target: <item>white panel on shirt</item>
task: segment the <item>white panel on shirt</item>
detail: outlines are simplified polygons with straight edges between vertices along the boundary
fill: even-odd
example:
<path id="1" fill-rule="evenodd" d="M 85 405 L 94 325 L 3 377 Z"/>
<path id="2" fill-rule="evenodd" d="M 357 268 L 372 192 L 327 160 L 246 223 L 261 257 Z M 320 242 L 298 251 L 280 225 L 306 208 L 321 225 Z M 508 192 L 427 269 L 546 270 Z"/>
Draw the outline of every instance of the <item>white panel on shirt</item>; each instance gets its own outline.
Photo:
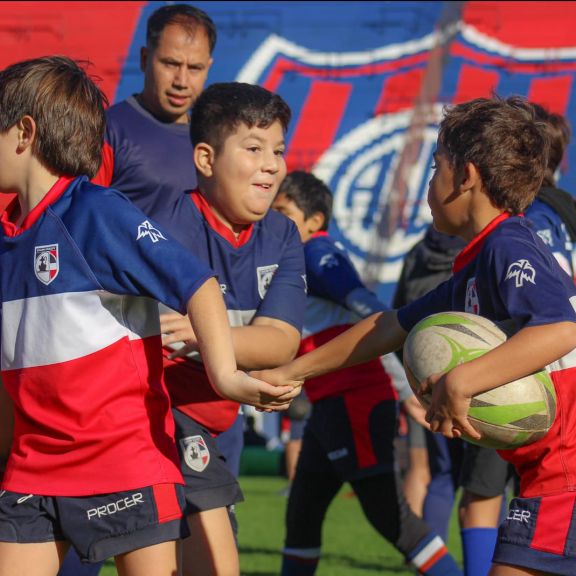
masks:
<path id="1" fill-rule="evenodd" d="M 149 298 L 114 295 L 104 291 L 65 293 L 4 302 L 2 308 L 2 345 L 1 368 L 6 370 L 48 365 L 77 359 L 99 351 L 125 337 L 134 340 L 160 334 L 157 304 Z"/>
<path id="2" fill-rule="evenodd" d="M 304 338 L 332 327 L 347 324 L 354 324 L 360 320 L 361 317 L 340 305 L 323 298 L 319 298 L 312 296 L 308 296 L 306 302 L 305 322 L 302 333 L 302 337 Z"/>

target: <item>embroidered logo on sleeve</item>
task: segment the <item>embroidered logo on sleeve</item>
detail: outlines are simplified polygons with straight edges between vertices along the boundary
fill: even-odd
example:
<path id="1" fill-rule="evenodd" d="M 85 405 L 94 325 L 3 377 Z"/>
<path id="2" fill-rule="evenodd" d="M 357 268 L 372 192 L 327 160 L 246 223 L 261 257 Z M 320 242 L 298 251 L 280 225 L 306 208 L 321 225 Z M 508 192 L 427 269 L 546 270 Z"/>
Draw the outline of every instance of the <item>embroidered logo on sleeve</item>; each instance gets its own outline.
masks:
<path id="1" fill-rule="evenodd" d="M 137 241 L 143 238 L 148 237 L 155 243 L 160 240 L 167 240 L 159 230 L 153 227 L 151 223 L 147 219 L 142 223 L 138 227 Z"/>
<path id="2" fill-rule="evenodd" d="M 278 268 L 278 264 L 272 264 L 274 265 L 262 266 L 257 268 L 258 291 L 261 298 L 264 299 L 265 296 L 269 288 L 275 273 Z"/>
<path id="3" fill-rule="evenodd" d="M 522 259 L 513 263 L 509 266 L 506 274 L 505 281 L 514 278 L 516 288 L 522 287 L 525 281 L 535 284 L 535 280 L 536 272 L 528 260 Z"/>
<path id="4" fill-rule="evenodd" d="M 34 269 L 35 275 L 43 284 L 48 285 L 57 277 L 59 270 L 59 263 L 58 244 L 50 244 L 52 245 L 35 246 L 34 263 Z"/>

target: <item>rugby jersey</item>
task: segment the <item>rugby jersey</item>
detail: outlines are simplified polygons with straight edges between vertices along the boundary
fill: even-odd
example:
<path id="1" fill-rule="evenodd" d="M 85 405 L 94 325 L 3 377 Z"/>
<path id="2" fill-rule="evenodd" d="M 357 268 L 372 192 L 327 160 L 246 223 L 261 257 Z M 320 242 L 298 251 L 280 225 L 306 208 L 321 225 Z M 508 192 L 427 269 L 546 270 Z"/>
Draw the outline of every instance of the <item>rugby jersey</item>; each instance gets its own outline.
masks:
<path id="1" fill-rule="evenodd" d="M 304 244 L 308 294 L 302 340 L 298 355 L 308 353 L 336 336 L 364 317 L 383 309 L 384 305 L 365 287 L 344 248 L 333 240 L 326 232 L 318 232 Z M 383 398 L 396 399 L 397 395 L 390 378 L 379 359 L 306 380 L 305 384 L 306 394 L 312 403 L 321 399 L 340 395 L 346 391 L 374 386 L 379 388 L 384 387 L 386 391 Z"/>
<path id="2" fill-rule="evenodd" d="M 231 327 L 248 326 L 256 317 L 266 317 L 287 322 L 301 332 L 306 301 L 304 256 L 302 244 L 297 228 L 291 220 L 274 211 L 269 211 L 263 219 L 252 224 L 242 231 L 238 238 L 215 216 L 205 198 L 196 190 L 182 196 L 172 205 L 167 205 L 155 213 L 155 219 L 172 233 L 174 237 L 215 271 L 222 291 Z M 211 387 L 198 357 L 170 360 L 166 357 L 172 350 L 166 347 L 164 351 L 165 378 L 174 406 L 201 424 L 214 434 L 225 431 L 234 421 L 240 407 L 236 402 L 222 399 Z"/>
<path id="3" fill-rule="evenodd" d="M 517 329 L 566 321 L 575 322 L 576 289 L 570 276 L 564 273 L 551 252 L 539 237 L 529 221 L 522 217 L 513 217 L 505 213 L 496 218 L 464 248 L 455 260 L 453 276 L 434 290 L 398 311 L 399 322 L 407 332 L 421 319 L 431 314 L 448 310 L 462 311 L 480 315 L 497 322 L 513 320 Z M 546 436 L 537 442 L 512 450 L 499 450 L 500 455 L 515 466 L 521 481 L 521 496 L 530 497 L 576 490 L 576 412 L 573 408 L 576 404 L 576 352 L 572 352 L 546 367 L 554 383 L 558 401 L 555 422 Z"/>
<path id="4" fill-rule="evenodd" d="M 214 273 L 118 192 L 91 184 L 85 176 L 73 179 L 61 178 L 18 227 L 12 223 L 19 208 L 17 199 L 1 217 L 3 232 L 0 247 L 0 285 L 2 309 L 1 367 L 3 382 L 15 405 L 14 441 L 1 488 L 32 494 L 78 496 L 127 490 L 160 483 L 182 483 L 174 437 L 174 426 L 167 392 L 162 380 L 162 359 L 157 300 L 184 313 L 190 297 Z"/>

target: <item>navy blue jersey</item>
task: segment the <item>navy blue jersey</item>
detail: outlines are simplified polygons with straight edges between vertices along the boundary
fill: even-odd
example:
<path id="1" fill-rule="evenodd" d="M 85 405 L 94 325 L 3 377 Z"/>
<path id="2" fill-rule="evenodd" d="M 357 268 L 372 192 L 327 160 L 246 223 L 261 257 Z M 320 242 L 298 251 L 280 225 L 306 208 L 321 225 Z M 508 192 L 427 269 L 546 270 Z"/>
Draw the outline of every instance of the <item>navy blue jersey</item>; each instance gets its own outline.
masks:
<path id="1" fill-rule="evenodd" d="M 238 238 L 214 216 L 209 205 L 197 190 L 179 198 L 176 203 L 155 213 L 155 219 L 171 231 L 172 235 L 199 258 L 208 263 L 217 275 L 232 326 L 247 326 L 257 317 L 271 318 L 289 323 L 300 332 L 302 328 L 306 297 L 303 247 L 296 226 L 286 217 L 273 211 L 268 212 L 266 216 L 243 231 Z M 195 361 L 177 362 L 165 360 L 166 380 L 174 405 L 212 431 L 220 432 L 232 423 L 239 405 L 218 399 L 207 381 L 191 386 L 184 383 L 191 378 L 198 379 L 202 372 Z M 217 406 L 222 409 L 220 416 Z"/>
<path id="2" fill-rule="evenodd" d="M 167 203 L 171 204 L 183 193 L 196 187 L 196 172 L 193 160 L 193 148 L 190 140 L 189 125 L 177 123 L 162 123 L 140 105 L 134 96 L 127 99 L 113 106 L 107 112 L 107 124 L 102 165 L 94 182 L 120 190 L 142 210 L 152 216 Z"/>
<path id="3" fill-rule="evenodd" d="M 61 178 L 18 228 L 12 222 L 12 206 L 2 216 L 3 235 L 0 244 L 0 270 L 11 272 L 0 275 L 2 337 L 1 364 L 3 381 L 15 405 L 14 440 L 2 487 L 16 492 L 71 496 L 113 492 L 162 483 L 182 482 L 173 437 L 174 428 L 167 391 L 162 381 L 162 359 L 159 321 L 156 300 L 184 312 L 191 296 L 214 273 L 115 190 L 94 186 L 84 177 L 73 179 Z"/>
<path id="4" fill-rule="evenodd" d="M 360 319 L 384 308 L 383 304 L 365 287 L 344 248 L 333 240 L 326 232 L 318 232 L 304 244 L 308 294 L 303 335 L 299 353 L 304 355 L 345 330 Z M 324 398 L 338 396 L 346 391 L 375 386 L 380 389 L 378 393 L 389 399 L 397 398 L 390 379 L 379 359 L 375 360 L 319 377 L 307 380 L 305 384 L 308 398 L 313 402 Z"/>
<path id="5" fill-rule="evenodd" d="M 544 325 L 567 321 L 576 322 L 576 288 L 570 276 L 563 272 L 552 253 L 542 241 L 528 220 L 503 214 L 477 235 L 456 258 L 453 276 L 448 280 L 421 298 L 398 310 L 398 320 L 407 332 L 420 320 L 433 313 L 452 310 L 477 314 L 498 322 L 512 320 L 516 328 Z M 521 478 L 521 494 L 526 497 L 573 490 L 576 473 L 576 438 L 572 431 L 576 429 L 576 411 L 572 410 L 576 402 L 576 352 L 572 352 L 546 367 L 554 383 L 558 399 L 556 419 L 550 432 L 540 441 L 514 450 L 499 451 L 502 457 L 514 464 Z"/>

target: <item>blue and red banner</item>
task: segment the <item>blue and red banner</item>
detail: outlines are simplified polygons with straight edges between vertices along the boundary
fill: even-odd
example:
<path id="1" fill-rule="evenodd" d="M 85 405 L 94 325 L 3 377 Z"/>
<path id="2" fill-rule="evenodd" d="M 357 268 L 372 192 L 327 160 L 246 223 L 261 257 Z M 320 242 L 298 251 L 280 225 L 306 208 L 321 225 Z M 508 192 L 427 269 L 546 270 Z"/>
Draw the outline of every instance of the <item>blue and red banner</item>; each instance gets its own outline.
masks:
<path id="1" fill-rule="evenodd" d="M 218 39 L 208 83 L 234 80 L 260 84 L 282 95 L 294 112 L 287 140 L 289 169 L 310 169 L 330 186 L 336 200 L 331 232 L 347 247 L 365 281 L 385 300 L 389 300 L 406 251 L 414 244 L 430 221 L 426 193 L 438 123 L 444 105 L 480 96 L 521 94 L 567 116 L 576 128 L 576 105 L 573 90 L 576 66 L 576 3 L 547 1 L 389 2 L 201 1 L 192 3 L 209 13 L 218 27 Z M 144 44 L 147 17 L 164 2 L 46 2 L 3 2 L 0 6 L 0 68 L 20 59 L 58 53 L 90 61 L 112 103 L 141 90 L 140 49 Z M 576 194 L 575 141 L 570 147 L 559 185 Z"/>

